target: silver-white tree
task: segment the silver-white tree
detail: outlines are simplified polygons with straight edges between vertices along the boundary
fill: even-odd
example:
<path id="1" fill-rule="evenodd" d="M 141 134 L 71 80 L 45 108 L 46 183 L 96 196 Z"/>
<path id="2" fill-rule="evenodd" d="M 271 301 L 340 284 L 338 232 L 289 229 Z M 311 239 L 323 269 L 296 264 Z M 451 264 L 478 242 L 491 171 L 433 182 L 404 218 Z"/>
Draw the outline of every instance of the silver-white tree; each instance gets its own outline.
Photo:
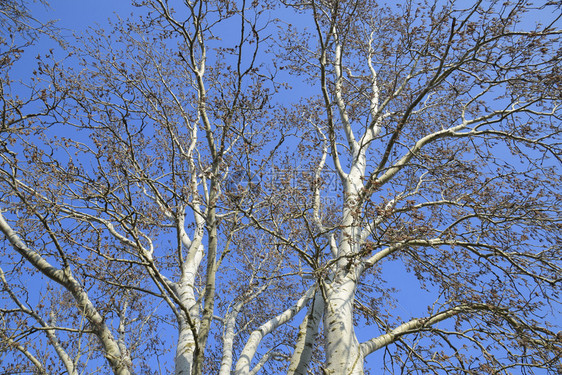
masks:
<path id="1" fill-rule="evenodd" d="M 474 4 L 411 2 L 388 6 L 375 1 L 245 2 L 172 2 L 156 0 L 136 4 L 142 9 L 129 20 L 116 20 L 111 29 L 67 42 L 70 54 L 62 63 L 43 55 L 25 101 L 8 78 L 14 58 L 4 60 L 1 191 L 0 228 L 4 234 L 1 346 L 5 371 L 88 373 L 110 369 L 115 373 L 238 374 L 275 373 L 364 374 L 368 367 L 389 373 L 508 373 L 512 370 L 558 372 L 562 345 L 556 334 L 560 309 L 561 267 L 559 194 L 560 172 L 560 4 L 478 2 Z M 395 288 L 422 290 L 416 311 L 399 314 L 394 305 L 401 302 Z M 369 354 L 385 352 L 366 365 Z"/>

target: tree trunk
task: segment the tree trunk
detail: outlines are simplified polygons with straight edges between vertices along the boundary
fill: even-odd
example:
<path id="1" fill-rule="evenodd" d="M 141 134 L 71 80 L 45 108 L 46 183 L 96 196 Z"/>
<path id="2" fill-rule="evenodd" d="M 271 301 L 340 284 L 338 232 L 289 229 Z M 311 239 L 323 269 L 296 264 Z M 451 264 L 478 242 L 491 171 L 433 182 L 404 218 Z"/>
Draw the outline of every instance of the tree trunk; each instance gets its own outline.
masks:
<path id="1" fill-rule="evenodd" d="M 182 304 L 189 313 L 191 318 L 191 326 L 185 315 L 178 318 L 178 337 L 175 360 L 175 375 L 190 375 L 194 372 L 196 357 L 196 344 L 195 342 L 199 329 L 200 322 L 198 317 L 199 311 L 195 297 L 194 285 L 195 281 L 195 270 L 201 259 L 202 249 L 200 249 L 195 257 L 191 259 L 184 264 L 184 273 L 180 284 L 176 286 Z"/>
<path id="2" fill-rule="evenodd" d="M 195 345 L 193 332 L 189 325 L 185 322 L 182 321 L 179 326 L 179 335 L 176 349 L 175 366 L 175 375 L 191 375 L 193 366 Z"/>
<path id="3" fill-rule="evenodd" d="M 319 290 L 316 294 L 307 314 L 304 319 L 299 328 L 299 333 L 298 338 L 288 371 L 286 375 L 306 375 L 311 358 L 315 342 L 318 334 L 318 330 L 324 308 L 324 300 Z"/>
<path id="4" fill-rule="evenodd" d="M 326 359 L 325 368 L 325 373 L 332 375 L 362 375 L 364 359 L 354 330 L 353 317 L 353 302 L 355 297 L 356 287 L 356 281 L 350 277 L 349 272 L 348 275 L 337 279 L 333 282 L 325 285 L 325 307 L 324 314 L 325 348 Z"/>

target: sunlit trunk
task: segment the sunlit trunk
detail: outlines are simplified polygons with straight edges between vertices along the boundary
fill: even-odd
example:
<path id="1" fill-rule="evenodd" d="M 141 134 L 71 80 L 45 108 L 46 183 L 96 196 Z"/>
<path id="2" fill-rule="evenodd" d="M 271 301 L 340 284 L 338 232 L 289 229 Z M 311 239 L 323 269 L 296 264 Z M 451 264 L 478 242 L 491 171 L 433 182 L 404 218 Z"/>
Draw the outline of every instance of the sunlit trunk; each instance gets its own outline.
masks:
<path id="1" fill-rule="evenodd" d="M 354 316 L 353 307 L 357 285 L 357 281 L 361 272 L 361 268 L 355 260 L 355 255 L 359 253 L 361 242 L 361 229 L 357 222 L 361 212 L 358 206 L 359 197 L 363 184 L 362 179 L 364 175 L 365 161 L 364 155 L 359 155 L 356 160 L 344 184 L 345 198 L 341 224 L 342 230 L 335 255 L 337 259 L 332 276 L 324 282 L 323 289 L 325 301 L 324 316 L 325 353 L 326 357 L 324 369 L 327 374 L 334 375 L 362 375 L 364 359 L 354 328 Z"/>
<path id="2" fill-rule="evenodd" d="M 324 308 L 324 301 L 321 293 L 317 292 L 307 314 L 304 319 L 299 328 L 299 334 L 295 348 L 287 374 L 288 375 L 306 375 L 311 358 L 318 331 Z"/>
<path id="3" fill-rule="evenodd" d="M 177 287 L 177 292 L 184 308 L 190 313 L 191 321 L 188 321 L 184 314 L 178 321 L 178 337 L 175 360 L 175 375 L 190 375 L 194 372 L 196 357 L 196 338 L 199 328 L 199 311 L 195 296 L 194 284 L 195 280 L 196 270 L 200 263 L 202 254 L 202 248 L 199 248 L 190 259 L 185 262 L 181 283 Z"/>
<path id="4" fill-rule="evenodd" d="M 179 335 L 176 349 L 175 366 L 175 375 L 191 375 L 193 365 L 195 346 L 194 338 L 192 330 L 186 322 L 181 322 L 179 329 Z"/>
<path id="5" fill-rule="evenodd" d="M 326 286 L 325 291 L 324 329 L 325 339 L 325 352 L 326 356 L 325 369 L 326 373 L 332 375 L 356 375 L 363 374 L 363 367 L 364 359 L 354 330 L 353 317 L 353 302 L 355 297 L 356 287 L 356 282 L 350 277 L 342 277 L 341 280 L 337 280 Z"/>

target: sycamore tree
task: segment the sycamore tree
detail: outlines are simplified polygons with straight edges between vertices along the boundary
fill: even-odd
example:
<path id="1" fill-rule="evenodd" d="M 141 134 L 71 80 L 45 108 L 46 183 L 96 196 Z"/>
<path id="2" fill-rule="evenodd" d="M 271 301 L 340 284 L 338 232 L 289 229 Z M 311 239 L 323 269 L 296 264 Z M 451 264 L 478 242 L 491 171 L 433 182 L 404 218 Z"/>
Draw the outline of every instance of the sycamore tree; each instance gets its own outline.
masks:
<path id="1" fill-rule="evenodd" d="M 301 129 L 308 129 L 302 139 L 304 154 L 298 157 L 316 156 L 307 209 L 299 219 L 309 232 L 306 247 L 295 246 L 316 276 L 323 305 L 318 315 L 312 307 L 309 317 L 321 320 L 325 374 L 363 374 L 366 356 L 379 350 L 387 350 L 387 372 L 428 373 L 506 373 L 538 367 L 559 373 L 560 343 L 553 325 L 560 312 L 560 212 L 558 208 L 560 176 L 560 3 L 502 2 L 409 2 L 387 6 L 374 1 L 313 1 L 309 4 L 295 3 L 286 4 L 311 15 L 314 25 L 305 35 L 291 29 L 286 33 L 287 65 L 292 72 L 316 84 L 320 95 L 302 100 L 299 107 Z M 399 317 L 389 309 L 393 298 L 380 276 L 394 262 L 400 262 L 419 281 L 405 287 L 426 290 L 433 296 L 414 317 Z M 333 169 L 341 181 L 341 203 L 337 213 L 326 216 L 322 203 L 321 172 L 328 168 Z M 358 327 L 369 327 L 371 338 L 359 342 Z M 302 331 L 307 338 L 318 328 L 317 320 Z M 255 224 L 273 232 L 262 220 L 255 219 Z M 304 341 L 303 355 L 313 341 Z M 275 234 L 291 243 L 281 232 Z"/>
<path id="2" fill-rule="evenodd" d="M 25 3 L 2 2 L 2 48 L 0 226 L 3 235 L 0 277 L 0 367 L 4 373 L 226 374 L 503 373 L 561 373 L 560 292 L 562 283 L 560 197 L 561 3 L 504 2 L 406 1 L 399 4 L 370 1 L 149 1 L 136 2 L 132 15 L 71 39 L 56 51 L 43 51 L 32 43 L 42 28 L 30 28 Z M 25 81 L 13 71 L 22 53 L 38 54 L 37 66 Z"/>

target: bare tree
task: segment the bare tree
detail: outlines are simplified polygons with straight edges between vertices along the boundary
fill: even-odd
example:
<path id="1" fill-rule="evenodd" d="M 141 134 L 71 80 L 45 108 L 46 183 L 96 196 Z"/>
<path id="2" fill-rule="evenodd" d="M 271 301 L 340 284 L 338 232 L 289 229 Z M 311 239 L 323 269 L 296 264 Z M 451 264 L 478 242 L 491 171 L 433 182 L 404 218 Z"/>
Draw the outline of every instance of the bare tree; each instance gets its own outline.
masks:
<path id="1" fill-rule="evenodd" d="M 261 32 L 270 22 L 259 17 L 268 7 L 248 8 L 244 5 L 220 4 L 214 7 L 202 2 L 183 7 L 185 18 L 179 20 L 165 1 L 146 4 L 150 11 L 144 21 L 116 21 L 113 35 L 100 31 L 76 41 L 64 63 L 55 62 L 50 53 L 42 57 L 34 74 L 48 82 L 50 90 L 39 93 L 48 101 L 57 98 L 58 104 L 34 116 L 38 121 L 5 134 L 11 147 L 3 158 L 2 182 L 6 205 L 0 221 L 2 231 L 16 253 L 30 262 L 24 265 L 15 257 L 4 277 L 9 307 L 4 311 L 16 321 L 6 321 L 6 346 L 10 349 L 18 336 L 45 331 L 59 341 L 62 334 L 66 341 L 87 342 L 71 349 L 73 368 L 103 368 L 102 355 L 115 373 L 126 374 L 154 366 L 153 348 L 165 352 L 171 343 L 156 336 L 162 322 L 175 325 L 178 333 L 174 358 L 176 374 L 203 373 L 210 327 L 215 317 L 217 270 L 233 246 L 244 248 L 247 263 L 253 252 L 265 252 L 260 264 L 248 264 L 242 276 L 233 271 L 221 278 L 231 287 L 234 306 L 224 296 L 225 330 L 232 329 L 243 303 L 251 315 L 250 302 L 278 284 L 270 273 L 279 271 L 283 248 L 259 248 L 244 242 L 248 232 L 238 239 L 233 236 L 246 227 L 239 212 L 232 210 L 232 202 L 243 200 L 246 192 L 240 181 L 231 178 L 231 170 L 256 162 L 250 156 L 257 155 L 269 139 L 259 132 L 268 121 L 268 96 L 278 85 L 260 67 Z M 74 312 L 42 327 L 42 301 L 52 290 L 74 297 L 66 307 Z M 46 282 L 50 291 L 40 293 L 38 307 L 23 304 L 16 290 L 26 285 L 22 275 L 29 264 L 40 273 L 33 282 Z M 221 32 L 230 38 L 222 23 L 230 23 L 241 30 L 231 46 L 211 43 Z M 31 361 L 42 372 L 50 353 L 39 347 L 44 359 Z M 232 351 L 233 337 L 224 342 L 224 353 Z M 261 281 L 234 285 L 236 277 L 245 282 L 259 277 Z M 225 355 L 221 367 L 230 368 L 232 359 Z M 57 299 L 53 297 L 49 314 L 56 310 Z M 66 126 L 62 134 L 54 123 Z M 163 302 L 170 310 L 158 311 Z M 179 48 L 169 48 L 170 43 L 180 43 Z M 7 109 L 6 115 L 22 111 Z M 249 317 L 247 325 L 258 317 Z M 30 116 L 20 115 L 22 122 Z"/>
<path id="2" fill-rule="evenodd" d="M 9 80 L 3 81 L 3 111 L 0 228 L 5 236 L 2 272 L 0 351 L 6 371 L 89 373 L 109 368 L 115 373 L 227 374 L 287 373 L 364 374 L 371 368 L 388 373 L 507 373 L 514 370 L 559 373 L 562 344 L 557 334 L 562 280 L 559 201 L 560 169 L 560 3 L 534 5 L 529 2 L 407 2 L 385 5 L 375 1 L 244 2 L 172 2 L 156 0 L 134 4 L 140 9 L 127 20 L 117 19 L 108 31 L 96 30 L 71 42 L 61 62 L 51 53 L 40 58 L 27 103 L 8 94 Z M 411 305 L 397 289 L 420 294 L 414 309 L 401 312 L 397 304 Z M 8 78 L 10 63 L 1 69 Z"/>
<path id="3" fill-rule="evenodd" d="M 315 26 L 315 39 L 297 46 L 287 37 L 289 68 L 316 82 L 321 95 L 302 103 L 303 122 L 316 136 L 306 144 L 321 149 L 315 171 L 332 168 L 341 179 L 341 210 L 336 220 L 324 220 L 319 179 L 312 180 L 311 215 L 301 217 L 314 243 L 330 243 L 331 253 L 321 262 L 309 262 L 320 283 L 325 305 L 323 313 L 325 372 L 332 374 L 362 374 L 366 355 L 387 347 L 390 372 L 503 373 L 514 367 L 539 367 L 559 372 L 560 345 L 550 327 L 561 308 L 557 296 L 560 289 L 560 212 L 556 202 L 560 160 L 560 4 L 536 6 L 524 0 L 512 3 L 480 2 L 465 8 L 461 3 L 406 2 L 389 7 L 370 1 L 314 1 L 289 5 L 312 14 Z M 403 319 L 388 311 L 389 301 L 372 292 L 369 274 L 376 276 L 393 262 L 401 262 L 421 283 L 408 287 L 426 289 L 436 295 L 425 315 Z M 359 343 L 355 329 L 367 321 L 379 327 L 372 339 Z M 309 260 L 324 249 L 318 246 L 301 250 Z M 535 12 L 548 16 L 541 23 L 524 20 Z"/>

